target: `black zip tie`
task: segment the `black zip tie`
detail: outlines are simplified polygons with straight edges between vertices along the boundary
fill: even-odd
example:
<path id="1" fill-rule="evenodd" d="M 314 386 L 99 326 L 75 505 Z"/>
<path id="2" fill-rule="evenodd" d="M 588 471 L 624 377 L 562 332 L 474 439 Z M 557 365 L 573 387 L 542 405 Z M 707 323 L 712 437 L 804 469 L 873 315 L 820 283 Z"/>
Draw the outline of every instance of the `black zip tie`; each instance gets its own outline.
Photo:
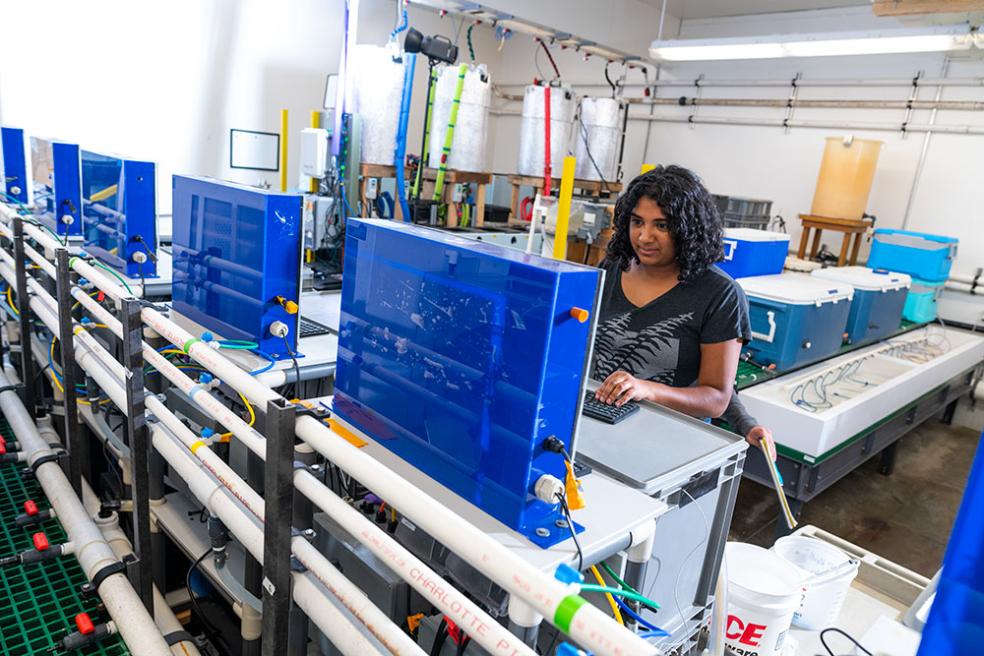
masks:
<path id="1" fill-rule="evenodd" d="M 106 578 L 115 574 L 121 573 L 125 573 L 127 569 L 127 565 L 120 561 L 116 561 L 107 565 L 102 568 L 92 577 L 91 582 L 93 589 L 97 591 Z"/>
<path id="2" fill-rule="evenodd" d="M 38 468 L 43 465 L 50 462 L 57 462 L 69 454 L 65 451 L 61 451 L 56 453 L 45 455 L 35 460 L 28 468 L 36 478 Z"/>

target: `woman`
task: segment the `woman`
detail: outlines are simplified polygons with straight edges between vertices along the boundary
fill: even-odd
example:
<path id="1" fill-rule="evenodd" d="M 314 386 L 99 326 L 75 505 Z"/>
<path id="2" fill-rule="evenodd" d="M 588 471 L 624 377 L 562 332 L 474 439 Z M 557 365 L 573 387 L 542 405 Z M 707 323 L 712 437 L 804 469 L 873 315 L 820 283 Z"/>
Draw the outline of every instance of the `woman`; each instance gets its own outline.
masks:
<path id="1" fill-rule="evenodd" d="M 746 439 L 754 445 L 771 437 L 766 429 L 751 422 L 738 405 L 733 386 L 742 344 L 751 338 L 747 301 L 739 285 L 713 264 L 723 258 L 721 222 L 713 200 L 696 175 L 683 167 L 660 166 L 635 178 L 616 203 L 613 234 L 603 266 L 607 271 L 595 347 L 593 377 L 603 381 L 595 396 L 602 402 L 618 405 L 634 400 L 648 400 L 699 418 L 717 418 L 733 406 L 727 417 L 747 430 Z"/>

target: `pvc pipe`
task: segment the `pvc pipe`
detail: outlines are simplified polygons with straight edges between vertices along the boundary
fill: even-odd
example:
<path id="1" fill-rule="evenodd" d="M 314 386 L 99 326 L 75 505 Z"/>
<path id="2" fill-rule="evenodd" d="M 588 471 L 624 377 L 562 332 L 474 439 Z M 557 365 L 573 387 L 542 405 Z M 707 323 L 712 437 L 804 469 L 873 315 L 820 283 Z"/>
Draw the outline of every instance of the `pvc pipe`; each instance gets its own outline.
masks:
<path id="1" fill-rule="evenodd" d="M 908 196 L 901 226 L 902 230 L 907 228 L 913 207 L 920 184 L 924 167 L 933 133 L 932 131 L 925 131 L 919 157 L 913 177 Z M 944 86 L 937 86 L 934 103 L 929 118 L 929 126 L 935 125 L 939 109 L 943 108 L 941 100 Z M 945 55 L 940 77 L 945 78 L 950 66 L 950 56 Z M 907 119 L 911 110 L 907 109 Z M 913 95 L 917 92 L 913 89 Z"/>
<path id="2" fill-rule="evenodd" d="M 551 142 L 551 88 L 548 83 L 544 88 L 544 109 L 545 113 L 544 136 L 545 155 L 544 170 L 544 185 L 543 192 L 544 196 L 550 196 L 551 192 L 552 173 Z"/>
<path id="3" fill-rule="evenodd" d="M 523 559 L 400 476 L 351 444 L 317 419 L 302 415 L 297 421 L 296 433 L 325 457 L 386 499 L 399 499 L 401 512 L 436 539 L 509 592 L 526 601 L 538 612 L 591 651 L 629 656 L 658 653 L 656 647 L 617 624 L 599 609 L 590 604 L 575 605 L 572 589 Z M 148 307 L 141 311 L 141 318 L 161 336 L 185 351 L 254 404 L 264 407 L 269 400 L 280 398 L 278 394 L 250 376 L 222 355 L 152 308 Z M 72 267 L 114 298 L 126 298 L 125 292 L 90 265 L 78 258 L 72 258 Z"/>
<path id="4" fill-rule="evenodd" d="M 395 624 L 321 554 L 302 538 L 292 539 L 292 548 L 298 558 L 319 581 L 393 654 L 423 656 L 423 652 L 415 642 Z M 265 504 L 261 497 L 153 394 L 145 398 L 146 407 L 171 433 L 172 440 L 178 441 L 200 460 L 202 466 L 261 524 L 265 521 Z M 125 410 L 125 393 L 121 385 L 125 377 L 125 368 L 117 362 L 85 331 L 77 331 L 77 339 L 80 347 L 90 349 L 83 354 L 93 356 L 101 367 L 86 366 L 76 351 L 77 360 L 96 381 L 108 396 Z M 261 527 L 251 520 L 227 515 L 218 515 L 259 562 L 263 561 L 263 532 Z M 170 443 L 156 431 L 152 431 L 154 446 L 171 465 L 175 466 L 175 455 Z M 211 499 L 216 487 L 208 493 L 192 489 L 196 497 L 212 511 Z M 166 363 L 162 356 L 145 345 L 144 350 L 148 350 Z M 79 290 L 75 290 L 81 295 L 76 297 L 91 300 Z M 331 638 L 330 633 L 324 626 L 318 626 Z M 265 439 L 258 447 L 265 451 Z M 107 373 L 116 379 L 106 378 Z M 324 604 L 322 595 L 319 603 Z M 301 575 L 295 574 L 295 580 Z"/>
<path id="5" fill-rule="evenodd" d="M 385 499 L 399 499 L 399 508 L 408 518 L 510 593 L 527 601 L 534 609 L 569 633 L 574 640 L 593 651 L 604 653 L 620 653 L 624 656 L 658 653 L 655 647 L 617 624 L 599 609 L 590 604 L 580 605 L 569 618 L 557 610 L 569 607 L 571 592 L 567 586 L 523 559 L 400 476 L 351 444 L 320 421 L 310 416 L 302 416 L 297 419 L 296 433 L 317 451 Z M 254 404 L 262 407 L 279 396 L 219 353 L 152 308 L 141 310 L 141 318 L 162 337 L 179 347 Z M 74 265 L 84 276 L 87 269 L 98 275 L 89 278 L 98 285 L 101 276 L 81 260 L 74 260 Z"/>
<path id="6" fill-rule="evenodd" d="M 295 489 L 309 499 L 352 535 L 361 540 L 378 557 L 384 561 L 422 595 L 469 633 L 475 641 L 491 653 L 533 655 L 532 651 L 463 594 L 445 581 L 435 572 L 375 524 L 344 501 L 306 470 L 298 469 L 294 475 Z M 219 421 L 249 449 L 261 458 L 266 459 L 266 439 L 203 387 L 197 384 L 160 354 L 145 344 L 142 351 L 148 362 L 160 371 L 178 389 L 184 392 L 205 412 Z M 119 321 L 77 287 L 72 293 L 93 316 L 111 328 L 118 336 L 122 334 L 122 327 Z M 211 472 L 225 484 L 238 477 L 220 460 L 210 460 L 211 466 L 223 470 Z M 238 497 L 242 494 L 244 503 L 256 509 L 261 502 L 257 496 L 241 491 L 245 483 L 229 489 Z M 179 431 L 187 431 L 179 421 L 177 425 L 167 424 Z M 208 453 L 208 448 L 198 448 L 195 455 Z M 192 445 L 197 439 L 193 435 L 188 439 Z"/>
<path id="7" fill-rule="evenodd" d="M 76 556 L 88 580 L 108 565 L 118 561 L 96 525 L 92 522 L 56 460 L 41 464 L 37 469 L 36 476 L 70 540 L 75 546 Z M 170 656 L 171 650 L 124 574 L 117 573 L 106 577 L 99 587 L 98 592 L 108 612 L 117 625 L 124 641 L 135 656 Z M 6 391 L 0 394 L 0 409 L 9 423 L 30 463 L 34 463 L 41 458 L 55 454 L 41 437 L 33 420 L 15 392 Z M 7 386 L 11 381 L 0 372 L 0 386 Z"/>
<path id="8" fill-rule="evenodd" d="M 557 220 L 554 239 L 553 254 L 554 259 L 565 260 L 567 255 L 567 243 L 569 228 L 569 222 L 576 164 L 576 157 L 568 156 L 564 158 L 558 201 Z"/>
<path id="9" fill-rule="evenodd" d="M 179 443 L 177 439 L 160 425 L 151 425 L 154 446 L 173 468 L 175 473 L 187 483 L 193 495 L 215 516 L 221 519 L 226 526 L 255 558 L 261 562 L 263 557 L 263 530 L 260 525 L 245 514 L 229 492 L 210 476 Z M 311 573 L 292 572 L 295 601 L 336 647 L 346 656 L 360 656 L 382 653 L 331 603 L 326 603 L 325 598 L 310 579 Z M 415 651 L 395 651 L 392 653 L 422 653 L 419 647 L 386 618 L 386 622 L 414 646 Z M 374 607 L 366 598 L 367 605 Z M 368 627 L 372 630 L 380 627 Z"/>
<path id="10" fill-rule="evenodd" d="M 410 53 L 404 53 L 405 63 L 400 115 L 397 137 L 397 143 L 394 158 L 394 164 L 396 179 L 396 192 L 402 215 L 402 221 L 407 222 L 413 222 L 407 198 L 405 178 L 406 154 L 405 156 L 408 126 L 411 104 L 413 81 L 416 63 L 416 54 Z"/>
<path id="11" fill-rule="evenodd" d="M 725 656 L 725 634 L 728 616 L 728 579 L 726 558 L 722 558 L 715 589 L 714 604 L 711 621 L 708 645 L 705 653 L 711 656 Z"/>
<path id="12" fill-rule="evenodd" d="M 852 100 L 830 99 L 799 99 L 711 98 L 682 96 L 677 98 L 626 98 L 625 101 L 630 104 L 676 106 L 716 106 L 739 107 L 833 109 L 858 109 L 935 110 L 976 111 L 984 110 L 984 102 L 978 101 L 908 100 Z"/>

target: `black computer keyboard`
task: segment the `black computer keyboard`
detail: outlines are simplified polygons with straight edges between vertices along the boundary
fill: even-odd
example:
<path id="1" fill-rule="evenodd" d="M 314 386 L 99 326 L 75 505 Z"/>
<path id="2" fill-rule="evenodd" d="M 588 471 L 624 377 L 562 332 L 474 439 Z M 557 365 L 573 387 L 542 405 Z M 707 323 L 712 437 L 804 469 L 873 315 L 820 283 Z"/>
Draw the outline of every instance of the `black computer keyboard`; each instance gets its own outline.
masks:
<path id="1" fill-rule="evenodd" d="M 327 334 L 331 334 L 333 331 L 329 328 L 317 322 L 301 317 L 300 320 L 300 338 L 310 337 Z"/>
<path id="2" fill-rule="evenodd" d="M 610 405 L 597 400 L 593 391 L 586 392 L 582 408 L 582 414 L 595 419 L 611 424 L 617 424 L 640 409 L 637 403 L 630 402 L 626 403 L 621 406 Z"/>

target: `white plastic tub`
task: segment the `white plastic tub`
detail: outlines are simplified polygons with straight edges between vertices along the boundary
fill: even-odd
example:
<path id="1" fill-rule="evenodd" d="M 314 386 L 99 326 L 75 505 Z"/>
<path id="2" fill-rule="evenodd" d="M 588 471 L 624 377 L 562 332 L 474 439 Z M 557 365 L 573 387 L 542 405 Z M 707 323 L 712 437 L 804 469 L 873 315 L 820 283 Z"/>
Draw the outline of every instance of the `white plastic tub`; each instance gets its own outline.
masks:
<path id="1" fill-rule="evenodd" d="M 841 550 L 834 546 L 813 538 L 793 535 L 778 539 L 771 550 L 805 574 L 805 589 L 800 606 L 793 616 L 792 622 L 797 626 L 809 630 L 819 630 L 834 625 L 838 617 L 851 584 L 857 575 L 860 563 Z"/>
<path id="2" fill-rule="evenodd" d="M 726 546 L 725 553 L 728 576 L 728 616 L 725 631 L 725 641 L 728 648 L 736 653 L 760 656 L 777 656 L 781 654 L 795 612 L 801 603 L 803 591 L 802 585 L 803 571 L 789 564 L 774 552 L 749 544 L 730 542 Z"/>

